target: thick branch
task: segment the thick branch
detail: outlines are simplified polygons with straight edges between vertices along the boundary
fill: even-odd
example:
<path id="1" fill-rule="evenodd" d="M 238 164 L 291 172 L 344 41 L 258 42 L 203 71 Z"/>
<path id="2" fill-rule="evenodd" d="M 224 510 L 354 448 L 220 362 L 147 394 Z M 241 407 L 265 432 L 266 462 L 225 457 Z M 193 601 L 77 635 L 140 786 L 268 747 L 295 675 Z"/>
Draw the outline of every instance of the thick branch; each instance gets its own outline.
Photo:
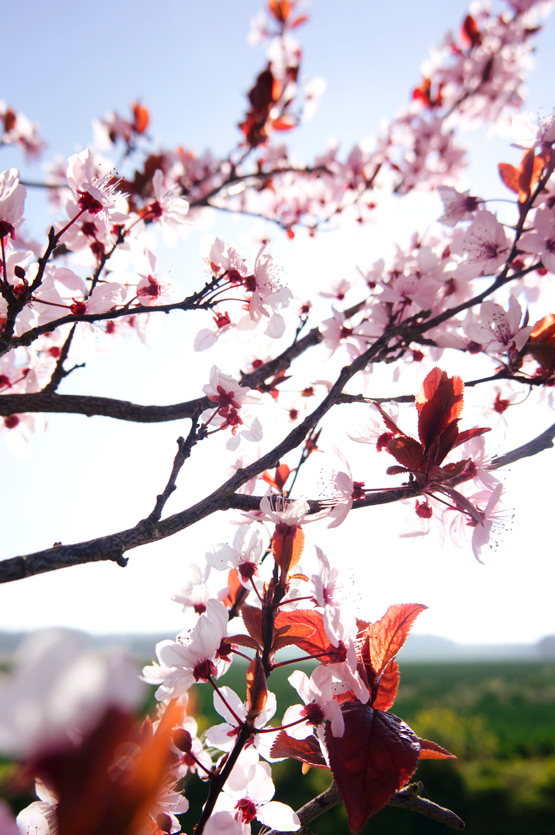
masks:
<path id="1" fill-rule="evenodd" d="M 421 783 L 414 783 L 399 791 L 389 800 L 387 805 L 405 808 L 433 819 L 461 832 L 465 827 L 464 822 L 453 812 L 419 796 L 417 792 L 422 788 Z M 334 780 L 326 790 L 296 811 L 301 824 L 304 828 L 312 821 L 328 810 L 342 803 L 342 797 Z M 268 830 L 264 835 L 278 835 L 276 830 Z"/>
<path id="2" fill-rule="evenodd" d="M 7 394 L 0 396 L 0 415 L 20 414 L 33 412 L 52 413 L 81 414 L 87 416 L 103 416 L 121 420 L 142 423 L 151 423 L 178 420 L 184 418 L 191 418 L 199 408 L 204 409 L 211 405 L 207 397 L 166 406 L 148 405 L 140 405 L 127 401 L 98 396 L 60 394 L 46 389 L 40 392 L 33 393 Z"/>

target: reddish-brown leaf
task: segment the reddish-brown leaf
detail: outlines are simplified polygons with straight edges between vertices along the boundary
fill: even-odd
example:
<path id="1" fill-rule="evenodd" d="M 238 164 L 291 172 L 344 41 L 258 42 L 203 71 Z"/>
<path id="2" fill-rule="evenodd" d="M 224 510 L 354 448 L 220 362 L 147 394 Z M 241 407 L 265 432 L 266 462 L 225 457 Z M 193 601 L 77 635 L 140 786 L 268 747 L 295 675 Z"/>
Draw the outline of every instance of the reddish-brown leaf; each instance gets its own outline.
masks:
<path id="1" fill-rule="evenodd" d="M 395 604 L 390 606 L 384 616 L 374 624 L 370 624 L 365 633 L 362 649 L 362 656 L 367 672 L 369 682 L 377 684 L 388 663 L 393 659 L 405 643 L 413 623 L 418 615 L 428 607 L 422 604 Z"/>
<path id="2" fill-rule="evenodd" d="M 416 404 L 419 414 L 418 430 L 420 441 L 426 451 L 433 441 L 441 435 L 450 423 L 459 419 L 463 408 L 464 383 L 458 375 L 451 378 L 443 371 L 436 367 L 426 377 L 421 388 L 416 397 Z"/>
<path id="3" fill-rule="evenodd" d="M 388 442 L 387 449 L 403 467 L 412 472 L 422 472 L 424 464 L 424 451 L 420 443 L 414 439 L 406 435 L 402 435 L 394 438 Z"/>
<path id="4" fill-rule="evenodd" d="M 149 113 L 148 109 L 139 103 L 132 104 L 133 119 L 134 117 L 133 128 L 137 134 L 141 134 L 145 132 L 149 123 Z"/>
<path id="5" fill-rule="evenodd" d="M 294 527 L 288 527 L 284 525 L 277 525 L 272 540 L 272 550 L 276 564 L 280 567 L 280 571 L 289 574 L 290 570 L 298 563 L 302 555 L 304 544 L 304 532 L 300 526 Z"/>
<path id="6" fill-rule="evenodd" d="M 271 749 L 271 756 L 278 758 L 293 758 L 318 768 L 328 768 L 327 764 L 321 750 L 320 744 L 317 738 L 314 734 L 309 736 L 305 739 L 299 740 L 289 737 L 285 731 L 281 731 L 276 738 Z"/>
<path id="7" fill-rule="evenodd" d="M 286 646 L 297 645 L 300 639 L 310 638 L 314 631 L 312 626 L 308 624 L 298 624 L 292 623 L 276 628 L 274 623 L 274 637 L 272 647 L 274 652 Z"/>
<path id="8" fill-rule="evenodd" d="M 291 13 L 294 5 L 288 0 L 269 0 L 268 5 L 268 10 L 278 22 L 283 23 L 287 20 Z"/>
<path id="9" fill-rule="evenodd" d="M 393 659 L 388 664 L 380 678 L 376 696 L 372 705 L 375 708 L 386 712 L 393 704 L 395 700 L 400 680 L 399 668 L 397 662 Z"/>
<path id="10" fill-rule="evenodd" d="M 456 759 L 456 756 L 434 742 L 419 738 L 418 741 L 420 744 L 420 759 L 448 759 L 446 758 Z"/>
<path id="11" fill-rule="evenodd" d="M 281 131 L 285 131 L 290 130 L 297 125 L 297 120 L 291 116 L 284 115 L 279 117 L 272 122 L 272 126 L 274 130 Z"/>
<path id="12" fill-rule="evenodd" d="M 321 663 L 329 663 L 337 660 L 338 650 L 331 645 L 325 632 L 322 615 L 312 610 L 297 610 L 289 612 L 279 612 L 275 619 L 275 628 L 280 629 L 285 626 L 291 624 L 305 628 L 309 627 L 312 631 L 308 634 L 299 634 L 294 641 L 290 641 L 308 654 L 319 658 Z"/>
<path id="13" fill-rule="evenodd" d="M 520 165 L 516 166 L 506 163 L 499 163 L 498 168 L 501 178 L 507 187 L 512 191 L 517 194 L 520 203 L 526 202 L 531 196 L 533 190 L 537 185 L 546 161 L 542 154 L 535 156 L 534 149 L 528 149 L 523 156 Z"/>
<path id="14" fill-rule="evenodd" d="M 249 634 L 254 640 L 260 649 L 264 647 L 264 642 L 262 628 L 262 614 L 261 609 L 245 604 L 240 611 L 246 628 Z"/>
<path id="15" fill-rule="evenodd" d="M 346 728 L 342 737 L 333 737 L 330 726 L 326 727 L 326 738 L 331 768 L 346 808 L 351 832 L 357 833 L 369 818 L 383 807 L 393 795 L 409 781 L 417 767 L 420 750 L 418 739 L 412 730 L 396 716 L 357 702 L 351 702 L 341 705 Z"/>
<path id="16" fill-rule="evenodd" d="M 226 597 L 222 601 L 227 608 L 233 608 L 237 609 L 241 603 L 248 595 L 248 591 L 242 584 L 239 578 L 239 573 L 237 569 L 231 569 L 228 574 L 228 588 Z"/>
<path id="17" fill-rule="evenodd" d="M 246 678 L 247 690 L 247 721 L 254 722 L 266 705 L 268 694 L 264 669 L 260 655 L 258 653 L 251 662 L 247 670 Z"/>
<path id="18" fill-rule="evenodd" d="M 274 477 L 267 471 L 262 474 L 262 479 L 275 489 L 280 492 L 282 491 L 291 472 L 290 468 L 285 463 L 276 468 Z"/>

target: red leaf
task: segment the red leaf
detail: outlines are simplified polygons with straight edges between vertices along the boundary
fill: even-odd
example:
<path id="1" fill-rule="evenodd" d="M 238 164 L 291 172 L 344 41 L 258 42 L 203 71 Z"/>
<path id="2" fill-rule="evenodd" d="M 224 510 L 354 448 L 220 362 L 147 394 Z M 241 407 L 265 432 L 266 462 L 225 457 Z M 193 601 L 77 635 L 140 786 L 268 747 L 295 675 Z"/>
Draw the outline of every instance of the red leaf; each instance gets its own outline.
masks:
<path id="1" fill-rule="evenodd" d="M 297 121 L 293 116 L 282 115 L 273 121 L 272 124 L 273 129 L 279 131 L 285 131 L 290 130 L 297 125 Z"/>
<path id="2" fill-rule="evenodd" d="M 260 649 L 263 649 L 264 643 L 262 628 L 262 614 L 261 609 L 248 605 L 243 605 L 241 612 L 245 626 L 249 634 L 254 640 Z"/>
<path id="3" fill-rule="evenodd" d="M 275 489 L 281 492 L 291 472 L 291 471 L 287 464 L 282 464 L 276 468 L 274 477 L 267 471 L 263 472 L 262 479 Z"/>
<path id="4" fill-rule="evenodd" d="M 442 747 L 437 744 L 437 743 L 419 738 L 418 741 L 421 747 L 420 754 L 420 759 L 445 759 L 449 758 L 456 759 L 456 756 L 452 754 Z"/>
<path id="5" fill-rule="evenodd" d="M 322 768 L 329 768 L 321 751 L 321 747 L 317 737 L 313 734 L 302 740 L 298 740 L 288 736 L 285 731 L 281 731 L 276 738 L 271 749 L 271 756 L 278 758 L 286 758 L 291 757 L 315 767 Z"/>
<path id="6" fill-rule="evenodd" d="M 418 738 L 410 728 L 396 716 L 357 702 L 352 702 L 341 705 L 345 724 L 345 731 L 342 737 L 334 737 L 328 724 L 326 728 L 326 740 L 332 772 L 346 807 L 351 832 L 357 833 L 368 819 L 385 805 L 391 797 L 409 781 L 417 767 L 420 750 Z"/>
<path id="7" fill-rule="evenodd" d="M 459 34 L 461 43 L 463 47 L 468 49 L 480 42 L 480 33 L 477 26 L 476 20 L 471 15 L 467 15 L 462 23 Z"/>
<path id="8" fill-rule="evenodd" d="M 145 132 L 149 123 L 149 113 L 148 109 L 139 103 L 132 104 L 133 120 L 133 129 L 137 134 L 141 134 Z"/>
<path id="9" fill-rule="evenodd" d="M 403 435 L 404 436 L 396 437 L 389 441 L 387 445 L 387 450 L 403 467 L 412 472 L 423 472 L 424 451 L 420 443 L 411 437 Z"/>
<path id="10" fill-rule="evenodd" d="M 227 608 L 231 608 L 235 607 L 235 611 L 239 607 L 243 599 L 247 598 L 248 591 L 241 583 L 239 577 L 239 573 L 237 569 L 231 569 L 228 574 L 228 582 L 227 595 L 222 601 Z"/>
<path id="11" fill-rule="evenodd" d="M 464 385 L 462 379 L 457 376 L 451 378 L 443 371 L 436 367 L 427 375 L 419 392 L 416 397 L 416 404 L 419 414 L 419 423 L 418 427 L 419 437 L 423 447 L 427 451 L 433 441 L 443 433 L 451 423 L 459 419 L 463 408 L 463 399 Z"/>
<path id="12" fill-rule="evenodd" d="M 287 0 L 269 0 L 268 5 L 268 10 L 277 21 L 281 23 L 284 23 L 290 15 L 293 8 L 293 4 Z"/>
<path id="13" fill-rule="evenodd" d="M 516 167 L 507 163 L 499 163 L 498 168 L 501 178 L 507 187 L 512 191 L 517 194 L 520 203 L 526 202 L 531 196 L 532 191 L 537 184 L 546 161 L 542 154 L 534 156 L 534 149 L 528 149 L 523 156 L 520 165 Z"/>
<path id="14" fill-rule="evenodd" d="M 246 678 L 247 688 L 247 721 L 254 722 L 258 717 L 266 705 L 268 694 L 266 683 L 266 677 L 260 655 L 258 653 L 251 662 L 247 670 Z"/>
<path id="15" fill-rule="evenodd" d="M 274 637 L 272 646 L 275 652 L 284 647 L 298 644 L 299 639 L 309 638 L 313 633 L 313 627 L 307 624 L 295 624 L 293 623 L 274 629 Z"/>
<path id="16" fill-rule="evenodd" d="M 395 700 L 400 680 L 399 668 L 395 659 L 389 662 L 380 679 L 377 693 L 372 706 L 376 709 L 387 711 L 393 704 Z"/>
<path id="17" fill-rule="evenodd" d="M 312 610 L 296 610 L 291 612 L 279 612 L 275 619 L 275 628 L 279 629 L 287 625 L 291 624 L 305 628 L 310 627 L 312 631 L 307 635 L 300 635 L 290 642 L 314 657 L 318 657 L 321 663 L 330 663 L 338 660 L 338 650 L 332 646 L 325 632 L 322 615 Z"/>
<path id="18" fill-rule="evenodd" d="M 380 620 L 373 624 L 369 624 L 364 633 L 361 654 L 367 675 L 369 684 L 375 699 L 377 696 L 380 679 L 386 667 L 404 645 L 416 617 L 427 608 L 424 604 L 396 604 L 389 607 L 386 613 Z"/>

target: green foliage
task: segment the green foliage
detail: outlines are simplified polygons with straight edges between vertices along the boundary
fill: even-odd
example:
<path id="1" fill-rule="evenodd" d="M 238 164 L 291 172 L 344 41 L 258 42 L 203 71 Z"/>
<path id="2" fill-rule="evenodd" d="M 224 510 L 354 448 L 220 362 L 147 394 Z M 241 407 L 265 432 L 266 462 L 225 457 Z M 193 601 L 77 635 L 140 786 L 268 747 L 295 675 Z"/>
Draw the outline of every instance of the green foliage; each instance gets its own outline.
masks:
<path id="1" fill-rule="evenodd" d="M 415 777 L 424 784 L 425 796 L 457 813 L 466 823 L 466 831 L 473 835 L 521 835 L 527 831 L 555 835 L 555 664 L 535 662 L 401 663 L 401 681 L 394 712 L 403 717 L 419 736 L 433 739 L 457 755 L 457 761 L 424 761 L 419 764 Z M 303 776 L 300 763 L 288 761 L 273 767 L 278 796 L 297 808 L 329 786 L 330 776 L 325 770 L 313 769 Z M 448 832 L 445 826 L 423 817 L 397 808 L 385 808 L 362 829 L 363 835 L 433 835 Z M 310 830 L 317 835 L 348 835 L 345 810 L 339 805 L 311 823 Z M 286 681 L 291 669 L 287 665 L 273 672 L 267 684 L 276 694 L 281 707 L 297 701 L 297 694 Z M 212 695 L 208 687 L 197 688 L 200 708 L 205 715 L 199 724 L 204 727 L 217 720 L 212 708 Z M 222 682 L 244 694 L 244 668 L 234 664 Z M 187 792 L 188 797 L 196 794 L 191 780 Z"/>

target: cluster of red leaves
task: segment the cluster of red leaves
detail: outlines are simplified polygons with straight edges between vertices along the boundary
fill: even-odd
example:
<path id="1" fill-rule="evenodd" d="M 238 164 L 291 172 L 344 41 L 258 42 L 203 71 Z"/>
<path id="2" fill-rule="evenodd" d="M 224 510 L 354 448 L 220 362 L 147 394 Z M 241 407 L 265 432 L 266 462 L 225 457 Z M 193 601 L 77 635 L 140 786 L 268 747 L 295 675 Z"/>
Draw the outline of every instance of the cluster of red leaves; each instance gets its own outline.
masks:
<path id="1" fill-rule="evenodd" d="M 427 758 L 444 759 L 454 756 L 433 742 L 421 739 L 399 718 L 388 712 L 394 701 L 399 683 L 399 671 L 395 656 L 404 644 L 415 619 L 426 607 L 419 604 L 393 605 L 377 623 L 359 622 L 358 669 L 371 694 L 368 703 L 364 704 L 356 700 L 353 693 L 344 694 L 339 698 L 346 729 L 342 737 L 334 737 L 329 727 L 324 731 L 328 760 L 315 733 L 304 740 L 295 740 L 282 730 L 271 749 L 274 756 L 295 758 L 308 765 L 331 770 L 346 807 L 351 832 L 358 832 L 369 817 L 379 811 L 397 791 L 405 786 L 415 771 L 419 760 Z M 341 660 L 341 649 L 331 647 L 324 631 L 322 616 L 315 611 L 298 611 L 281 613 L 276 619 L 278 637 L 275 645 L 294 644 L 323 663 L 333 663 Z"/>
<path id="2" fill-rule="evenodd" d="M 254 148 L 264 143 L 268 138 L 270 130 L 289 130 L 295 126 L 296 120 L 292 117 L 283 113 L 283 102 L 278 109 L 278 115 L 273 113 L 282 96 L 283 86 L 279 79 L 275 78 L 269 66 L 259 75 L 255 84 L 248 94 L 248 98 L 251 106 L 244 120 L 239 126 L 243 133 L 248 144 Z M 293 67 L 289 70 L 292 82 L 296 80 L 298 69 Z"/>
<path id="3" fill-rule="evenodd" d="M 458 426 L 463 407 L 464 385 L 462 379 L 457 376 L 450 377 L 436 366 L 427 376 L 416 398 L 416 406 L 418 413 L 418 440 L 404 433 L 379 405 L 375 404 L 383 418 L 389 433 L 389 440 L 382 445 L 400 464 L 387 469 L 388 474 L 408 473 L 423 487 L 436 487 L 463 475 L 465 471 L 472 472 L 472 459 L 464 459 L 458 462 L 443 465 L 444 458 L 454 449 L 472 438 L 487 432 L 490 428 L 474 428 L 460 432 Z"/>

